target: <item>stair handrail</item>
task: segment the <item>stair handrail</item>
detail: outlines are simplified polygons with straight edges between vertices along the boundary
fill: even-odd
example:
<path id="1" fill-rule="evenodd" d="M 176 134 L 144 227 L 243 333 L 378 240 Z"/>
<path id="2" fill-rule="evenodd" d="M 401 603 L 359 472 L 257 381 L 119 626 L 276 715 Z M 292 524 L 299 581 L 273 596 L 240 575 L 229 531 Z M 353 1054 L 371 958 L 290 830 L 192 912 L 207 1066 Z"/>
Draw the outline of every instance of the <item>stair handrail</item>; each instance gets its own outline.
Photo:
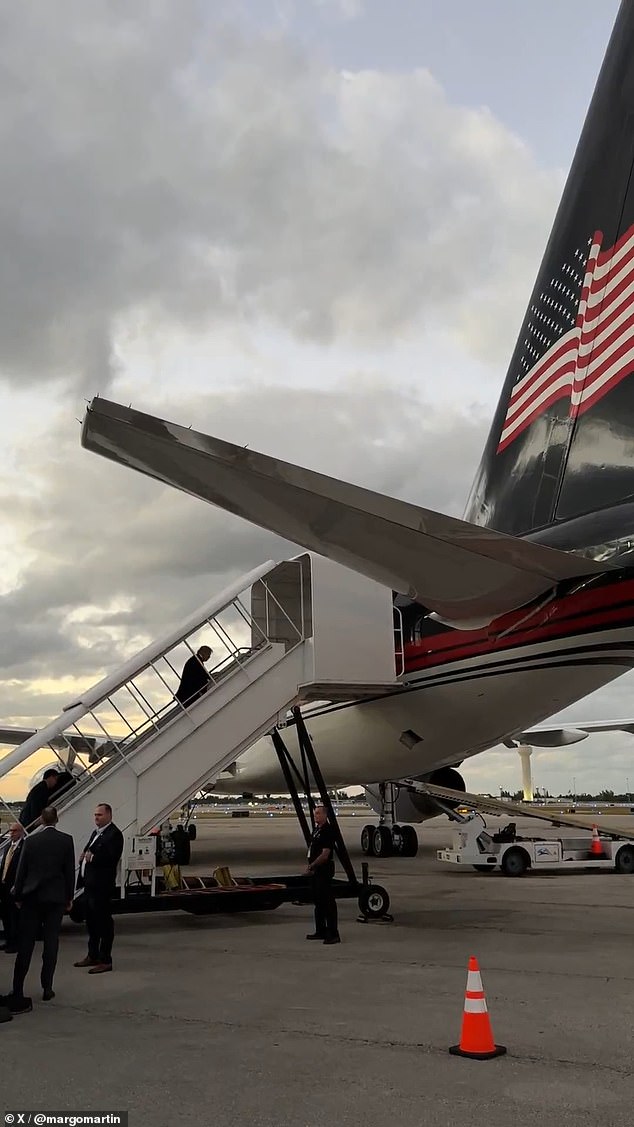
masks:
<path id="1" fill-rule="evenodd" d="M 230 605 L 237 597 L 276 567 L 275 561 L 269 560 L 234 582 L 188 617 L 186 621 L 146 647 L 81 695 L 79 699 L 65 706 L 61 715 L 41 728 L 11 752 L 0 760 L 0 779 L 47 745 L 53 739 L 61 735 L 101 703 L 146 669 L 152 661 L 156 661 L 186 638 L 209 619 L 219 614 Z"/>

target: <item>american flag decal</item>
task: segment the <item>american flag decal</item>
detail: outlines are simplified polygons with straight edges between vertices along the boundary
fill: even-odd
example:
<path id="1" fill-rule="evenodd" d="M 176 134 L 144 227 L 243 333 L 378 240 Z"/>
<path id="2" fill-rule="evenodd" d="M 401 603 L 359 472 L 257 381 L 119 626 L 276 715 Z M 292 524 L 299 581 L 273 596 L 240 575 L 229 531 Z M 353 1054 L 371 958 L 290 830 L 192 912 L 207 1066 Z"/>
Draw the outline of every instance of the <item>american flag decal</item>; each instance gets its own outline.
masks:
<path id="1" fill-rule="evenodd" d="M 497 449 L 499 454 L 556 400 L 569 398 L 569 418 L 574 419 L 587 410 L 634 370 L 634 224 L 612 248 L 601 250 L 602 232 L 596 232 L 584 247 L 575 250 L 571 262 L 564 264 L 558 276 L 551 279 L 532 306 L 516 381 L 512 390 Z"/>

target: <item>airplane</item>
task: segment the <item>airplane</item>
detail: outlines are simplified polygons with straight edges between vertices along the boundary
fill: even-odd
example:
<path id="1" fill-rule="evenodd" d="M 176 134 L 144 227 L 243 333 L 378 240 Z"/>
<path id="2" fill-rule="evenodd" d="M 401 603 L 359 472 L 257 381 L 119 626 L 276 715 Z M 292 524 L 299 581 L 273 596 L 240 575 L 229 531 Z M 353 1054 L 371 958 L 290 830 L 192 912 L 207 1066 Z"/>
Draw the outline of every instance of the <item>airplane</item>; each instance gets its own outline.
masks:
<path id="1" fill-rule="evenodd" d="M 189 494 L 385 585 L 393 593 L 396 667 L 405 688 L 372 701 L 327 703 L 304 710 L 328 786 L 364 785 L 385 814 L 382 784 L 413 778 L 465 791 L 459 768 L 470 758 L 496 745 L 552 740 L 539 746 L 562 746 L 575 740 L 543 722 L 634 668 L 634 72 L 634 2 L 624 0 L 620 8 L 462 520 L 287 463 L 96 396 L 87 407 L 80 436 L 83 448 Z M 213 787 L 215 793 L 280 793 L 284 788 L 269 737 L 260 740 Z M 438 813 L 404 786 L 398 792 L 397 821 L 410 825 Z M 413 850 L 381 820 L 366 851 Z M 284 735 L 293 751 L 291 724 Z"/>

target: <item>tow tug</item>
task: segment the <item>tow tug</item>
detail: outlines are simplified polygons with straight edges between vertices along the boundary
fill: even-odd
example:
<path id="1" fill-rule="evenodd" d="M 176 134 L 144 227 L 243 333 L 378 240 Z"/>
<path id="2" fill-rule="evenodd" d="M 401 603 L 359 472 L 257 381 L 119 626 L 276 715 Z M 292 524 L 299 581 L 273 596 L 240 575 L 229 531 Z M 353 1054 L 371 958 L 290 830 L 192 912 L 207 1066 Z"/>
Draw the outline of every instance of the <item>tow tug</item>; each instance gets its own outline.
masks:
<path id="1" fill-rule="evenodd" d="M 479 796 L 423 783 L 415 783 L 418 789 L 434 799 L 439 809 L 457 823 L 451 846 L 437 851 L 437 859 L 442 862 L 472 868 L 480 873 L 501 872 L 508 877 L 520 877 L 531 869 L 562 871 L 589 869 L 612 870 L 622 874 L 634 874 L 634 841 L 613 823 L 602 821 L 601 831 L 586 819 L 561 812 L 550 813 L 525 803 L 514 803 Z M 496 815 L 513 815 L 547 822 L 556 827 L 568 826 L 584 831 L 586 836 L 553 838 L 518 835 L 516 822 L 512 821 L 496 832 L 486 827 L 485 813 Z"/>

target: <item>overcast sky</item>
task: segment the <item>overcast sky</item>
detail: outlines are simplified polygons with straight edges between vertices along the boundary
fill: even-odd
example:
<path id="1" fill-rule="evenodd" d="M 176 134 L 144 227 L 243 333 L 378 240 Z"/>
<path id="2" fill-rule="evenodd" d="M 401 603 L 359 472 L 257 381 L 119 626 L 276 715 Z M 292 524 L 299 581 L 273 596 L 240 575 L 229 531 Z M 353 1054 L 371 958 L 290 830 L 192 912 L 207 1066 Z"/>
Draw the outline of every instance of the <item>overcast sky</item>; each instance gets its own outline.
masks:
<path id="1" fill-rule="evenodd" d="M 283 550 L 275 538 L 80 450 L 78 430 L 87 399 L 96 393 L 438 510 L 461 516 L 618 7 L 616 0 L 534 0 L 529 8 L 518 0 L 391 0 L 137 0 L 133 6 L 113 0 L 23 0 L 0 15 L 0 142 L 4 159 L 0 203 L 0 460 L 2 517 L 0 722 L 39 726 L 57 714 L 70 697 L 241 573 Z M 603 737 L 535 760 L 536 781 L 556 791 L 572 785 L 625 787 L 634 748 L 627 738 Z M 519 780 L 514 754 L 494 751 L 468 764 L 468 785 L 493 789 Z M 630 677 L 573 710 L 578 720 L 632 715 Z"/>

